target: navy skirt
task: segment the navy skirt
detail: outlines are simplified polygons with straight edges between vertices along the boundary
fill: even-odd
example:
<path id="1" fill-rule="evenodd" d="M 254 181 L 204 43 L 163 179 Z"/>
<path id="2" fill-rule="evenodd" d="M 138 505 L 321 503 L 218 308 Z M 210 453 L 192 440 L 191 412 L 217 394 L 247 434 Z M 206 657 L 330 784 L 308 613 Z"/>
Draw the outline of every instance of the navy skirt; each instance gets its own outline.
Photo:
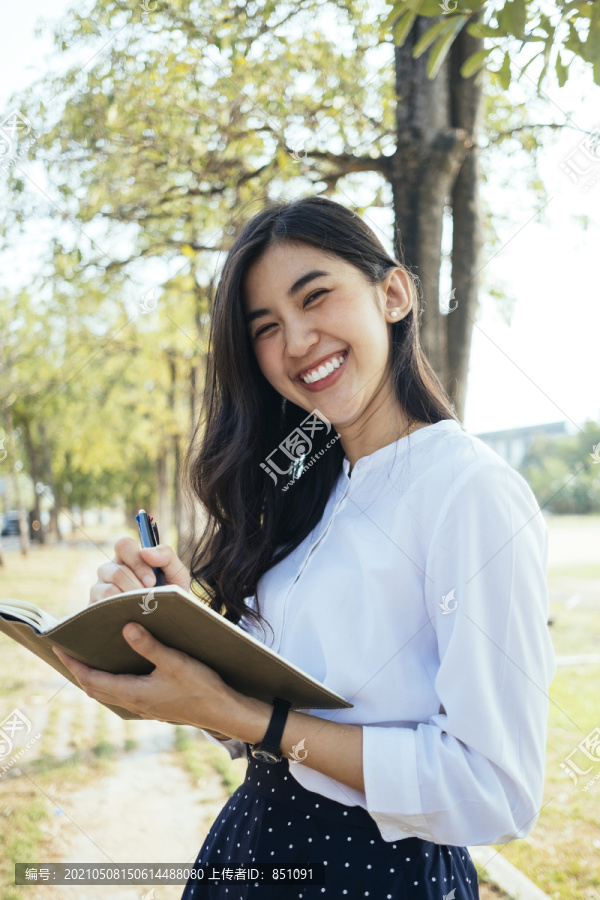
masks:
<path id="1" fill-rule="evenodd" d="M 289 772 L 290 765 L 286 757 L 274 765 L 254 760 L 246 744 L 249 761 L 244 783 L 232 794 L 213 824 L 194 863 L 220 869 L 260 865 L 290 868 L 307 868 L 316 863 L 324 864 L 324 881 L 320 884 L 268 885 L 257 882 L 223 882 L 208 884 L 205 878 L 200 882 L 187 881 L 181 900 L 245 900 L 256 896 L 270 900 L 325 900 L 331 898 L 392 900 L 479 900 L 477 872 L 466 847 L 439 845 L 413 836 L 392 842 L 383 839 L 375 822 L 363 807 L 344 805 L 302 787 Z"/>

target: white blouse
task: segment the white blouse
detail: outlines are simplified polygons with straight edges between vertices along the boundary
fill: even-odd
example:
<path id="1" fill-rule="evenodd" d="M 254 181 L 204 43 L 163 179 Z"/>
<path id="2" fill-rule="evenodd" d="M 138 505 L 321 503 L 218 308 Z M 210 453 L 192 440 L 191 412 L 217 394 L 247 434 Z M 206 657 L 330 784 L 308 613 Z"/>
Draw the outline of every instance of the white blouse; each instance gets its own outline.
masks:
<path id="1" fill-rule="evenodd" d="M 362 726 L 364 794 L 310 767 L 310 740 L 304 744 L 305 762 L 290 763 L 290 773 L 303 787 L 343 804 L 366 807 L 386 842 L 413 836 L 437 843 L 459 846 L 503 843 L 528 834 L 537 822 L 543 795 L 549 688 L 557 667 L 548 627 L 547 558 L 548 530 L 537 502 L 525 479 L 492 450 L 454 420 L 442 420 L 357 460 L 350 477 L 347 457 L 320 522 L 291 555 L 263 575 L 256 588 L 261 610 L 274 629 L 274 640 L 243 617 L 239 626 L 354 704 L 351 709 L 300 711 L 315 716 Z M 227 748 L 232 759 L 246 755 L 243 741 L 222 742 L 204 734 Z"/>

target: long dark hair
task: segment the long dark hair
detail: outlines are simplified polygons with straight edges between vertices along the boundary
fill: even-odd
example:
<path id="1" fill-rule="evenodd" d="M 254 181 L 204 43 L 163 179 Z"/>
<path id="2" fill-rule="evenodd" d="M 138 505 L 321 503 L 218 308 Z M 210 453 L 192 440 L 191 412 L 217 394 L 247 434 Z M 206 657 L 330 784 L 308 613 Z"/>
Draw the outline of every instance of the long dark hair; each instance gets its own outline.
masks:
<path id="1" fill-rule="evenodd" d="M 212 311 L 205 394 L 202 413 L 186 458 L 187 482 L 204 508 L 207 517 L 203 533 L 194 548 L 191 565 L 192 582 L 201 586 L 209 606 L 237 624 L 243 614 L 258 623 L 266 622 L 260 612 L 246 607 L 245 598 L 255 596 L 260 576 L 294 550 L 317 525 L 342 468 L 343 447 L 337 439 L 304 474 L 296 467 L 288 478 L 276 475 L 265 460 L 307 419 L 307 411 L 282 398 L 260 371 L 243 317 L 243 282 L 250 267 L 275 242 L 303 243 L 340 258 L 359 269 L 371 285 L 380 284 L 392 266 L 408 271 L 413 301 L 411 312 L 392 326 L 391 377 L 400 406 L 411 417 L 431 423 L 456 417 L 453 405 L 421 349 L 419 338 L 420 295 L 418 279 L 399 261 L 389 256 L 371 229 L 351 210 L 322 196 L 310 196 L 291 202 L 271 201 L 246 224 L 227 255 L 216 292 Z M 312 436 L 311 456 L 320 453 L 336 432 L 323 428 Z M 288 491 L 281 487 L 298 472 L 299 476 Z"/>

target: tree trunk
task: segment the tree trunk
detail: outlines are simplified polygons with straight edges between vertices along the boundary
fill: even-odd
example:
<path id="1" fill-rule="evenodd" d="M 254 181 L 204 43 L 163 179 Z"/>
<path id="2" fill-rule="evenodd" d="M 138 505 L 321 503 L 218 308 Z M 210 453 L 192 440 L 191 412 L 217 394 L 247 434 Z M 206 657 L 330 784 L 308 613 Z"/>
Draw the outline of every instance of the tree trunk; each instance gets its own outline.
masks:
<path id="1" fill-rule="evenodd" d="M 15 506 L 18 511 L 19 519 L 19 526 L 20 548 L 22 555 L 27 555 L 29 548 L 29 518 L 23 507 L 18 476 L 18 471 L 16 468 L 16 448 L 13 424 L 12 412 L 10 408 L 6 412 L 5 418 L 11 463 L 9 470 L 13 493 L 15 500 Z"/>
<path id="2" fill-rule="evenodd" d="M 34 443 L 29 419 L 24 419 L 22 423 L 31 476 L 34 483 L 34 514 L 35 518 L 39 523 L 39 540 L 41 544 L 46 543 L 46 535 L 45 530 L 42 525 L 41 510 L 41 501 L 37 486 L 40 480 L 40 461 L 38 455 L 38 451 Z"/>
<path id="3" fill-rule="evenodd" d="M 452 197 L 453 238 L 452 243 L 452 288 L 454 293 L 446 319 L 447 343 L 447 383 L 459 417 L 463 420 L 472 334 L 478 307 L 478 276 L 481 262 L 482 232 L 479 190 L 480 179 L 478 138 L 483 110 L 483 91 L 481 83 L 475 83 L 475 78 L 463 79 L 460 75 L 460 67 L 467 57 L 482 48 L 482 40 L 471 36 L 463 29 L 452 47 L 450 58 L 453 85 L 454 113 L 456 123 L 470 135 L 473 145 L 466 154 L 454 186 Z"/>
<path id="4" fill-rule="evenodd" d="M 171 489 L 171 481 L 169 475 L 169 463 L 168 456 L 169 448 L 165 447 L 158 455 L 157 460 L 157 511 L 154 517 L 158 524 L 160 543 L 168 543 L 170 540 L 171 524 L 171 505 L 170 501 Z"/>
<path id="5" fill-rule="evenodd" d="M 473 224 L 478 217 L 477 194 L 477 164 L 473 163 L 481 88 L 472 84 L 473 79 L 462 79 L 458 71 L 461 61 L 481 43 L 465 34 L 458 51 L 453 48 L 433 80 L 427 78 L 425 70 L 428 52 L 417 59 L 412 58 L 413 48 L 421 36 L 433 23 L 432 18 L 418 17 L 402 48 L 395 49 L 397 108 L 397 147 L 391 161 L 390 174 L 397 232 L 395 252 L 400 254 L 400 242 L 404 250 L 404 262 L 419 276 L 424 309 L 421 325 L 421 342 L 431 364 L 461 413 L 465 389 L 469 343 L 473 322 L 468 318 L 476 299 L 476 286 L 473 282 L 477 261 L 475 250 L 479 239 L 479 228 Z M 445 209 L 451 202 L 455 204 L 461 221 L 459 230 L 453 218 L 455 239 L 452 252 L 452 273 L 465 296 L 464 311 L 454 320 L 440 310 L 439 278 L 440 274 L 442 228 Z M 467 332 L 457 350 L 452 343 L 461 328 Z M 472 232 L 457 237 L 457 230 Z"/>
<path id="6" fill-rule="evenodd" d="M 57 492 L 52 469 L 52 463 L 49 443 L 46 437 L 45 424 L 43 420 L 39 420 L 39 431 L 42 450 L 43 472 L 43 480 L 45 484 L 49 486 L 53 497 L 53 502 L 49 512 L 50 517 L 49 528 L 49 536 L 58 542 L 62 537 L 58 521 L 58 501 Z"/>
<path id="7" fill-rule="evenodd" d="M 177 555 L 188 566 L 191 562 L 192 550 L 197 524 L 197 503 L 192 496 L 185 481 L 186 473 L 184 465 L 184 454 L 180 444 L 179 474 L 176 487 L 177 491 L 179 515 L 179 521 L 177 537 Z M 189 427 L 185 449 L 187 450 L 193 438 L 198 413 L 197 408 L 197 383 L 199 368 L 192 360 L 190 367 L 188 399 L 189 419 Z"/>

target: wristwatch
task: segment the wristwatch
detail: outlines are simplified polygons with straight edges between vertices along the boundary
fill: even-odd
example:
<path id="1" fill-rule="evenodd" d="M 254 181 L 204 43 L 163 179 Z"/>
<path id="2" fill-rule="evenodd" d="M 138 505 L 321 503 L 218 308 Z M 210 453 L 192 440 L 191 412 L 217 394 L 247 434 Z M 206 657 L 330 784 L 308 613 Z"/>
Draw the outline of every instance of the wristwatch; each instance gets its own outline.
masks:
<path id="1" fill-rule="evenodd" d="M 275 763 L 281 761 L 283 755 L 280 746 L 281 741 L 291 703 L 284 699 L 275 697 L 273 701 L 274 707 L 268 728 L 262 741 L 256 744 L 250 745 L 250 750 L 254 758 L 260 761 L 268 763 Z"/>

